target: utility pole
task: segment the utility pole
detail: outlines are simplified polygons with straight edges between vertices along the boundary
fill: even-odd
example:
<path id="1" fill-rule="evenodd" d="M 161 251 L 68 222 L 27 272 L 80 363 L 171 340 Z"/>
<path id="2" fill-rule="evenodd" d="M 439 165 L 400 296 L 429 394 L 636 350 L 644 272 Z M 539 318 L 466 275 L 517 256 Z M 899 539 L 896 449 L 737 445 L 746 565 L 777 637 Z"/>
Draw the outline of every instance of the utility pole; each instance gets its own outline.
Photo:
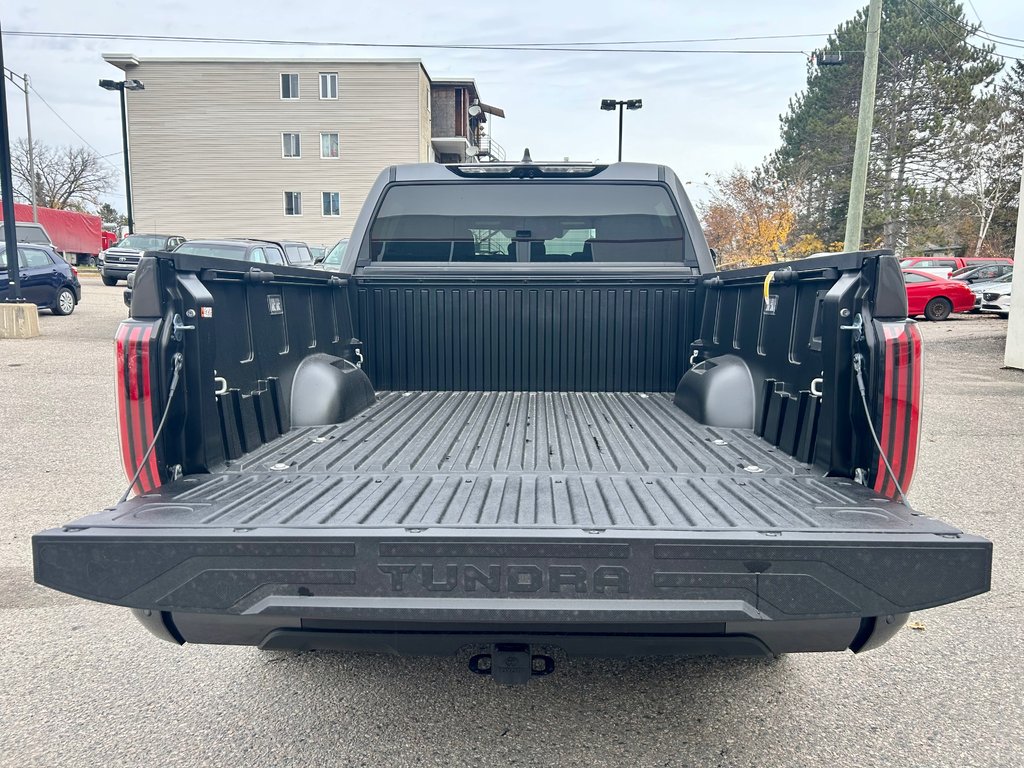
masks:
<path id="1" fill-rule="evenodd" d="M 28 155 L 30 182 L 30 190 L 33 215 L 33 221 L 38 224 L 37 185 L 34 163 L 34 147 L 31 127 L 29 94 L 30 84 L 29 76 L 25 72 L 22 76 L 23 80 L 23 88 L 25 99 L 26 122 L 28 146 Z"/>
<path id="2" fill-rule="evenodd" d="M 862 236 L 864 208 L 871 141 L 878 65 L 881 16 L 881 0 L 870 0 L 866 31 L 866 40 L 861 94 L 859 107 L 858 124 L 845 235 L 844 250 L 848 252 L 859 250 Z"/>
<path id="3" fill-rule="evenodd" d="M 17 87 L 24 93 L 25 100 L 26 122 L 28 142 L 28 157 L 32 208 L 33 212 L 33 221 L 38 223 L 37 191 L 37 184 L 34 165 L 34 147 L 31 128 L 29 92 L 30 86 L 30 80 L 27 74 L 20 75 L 22 81 L 20 85 L 15 81 L 16 73 L 4 67 L 4 75 Z"/>

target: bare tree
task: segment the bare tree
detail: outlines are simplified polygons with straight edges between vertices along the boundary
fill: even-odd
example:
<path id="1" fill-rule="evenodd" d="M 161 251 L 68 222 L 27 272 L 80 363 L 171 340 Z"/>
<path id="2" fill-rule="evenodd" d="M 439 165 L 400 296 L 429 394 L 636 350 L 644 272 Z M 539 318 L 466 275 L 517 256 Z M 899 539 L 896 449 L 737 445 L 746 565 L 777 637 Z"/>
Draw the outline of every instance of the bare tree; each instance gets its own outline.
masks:
<path id="1" fill-rule="evenodd" d="M 32 200 L 33 194 L 38 205 L 60 209 L 82 209 L 98 205 L 100 196 L 113 190 L 118 174 L 92 150 L 84 147 L 48 145 L 38 141 L 34 141 L 34 161 L 36 176 L 34 183 L 29 172 L 28 153 L 28 142 L 20 138 L 12 148 L 12 171 L 15 194 L 26 200 Z"/>

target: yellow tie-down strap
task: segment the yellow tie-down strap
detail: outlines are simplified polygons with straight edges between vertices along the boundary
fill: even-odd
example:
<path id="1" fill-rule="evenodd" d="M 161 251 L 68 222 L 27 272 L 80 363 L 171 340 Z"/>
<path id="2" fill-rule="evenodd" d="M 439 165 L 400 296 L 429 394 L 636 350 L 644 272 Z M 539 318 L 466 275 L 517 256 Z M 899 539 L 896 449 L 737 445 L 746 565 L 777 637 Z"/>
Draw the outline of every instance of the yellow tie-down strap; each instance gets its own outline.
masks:
<path id="1" fill-rule="evenodd" d="M 771 270 L 765 277 L 763 284 L 764 314 L 774 314 L 778 300 L 778 296 L 771 295 L 770 290 L 770 285 L 774 279 L 776 270 Z"/>

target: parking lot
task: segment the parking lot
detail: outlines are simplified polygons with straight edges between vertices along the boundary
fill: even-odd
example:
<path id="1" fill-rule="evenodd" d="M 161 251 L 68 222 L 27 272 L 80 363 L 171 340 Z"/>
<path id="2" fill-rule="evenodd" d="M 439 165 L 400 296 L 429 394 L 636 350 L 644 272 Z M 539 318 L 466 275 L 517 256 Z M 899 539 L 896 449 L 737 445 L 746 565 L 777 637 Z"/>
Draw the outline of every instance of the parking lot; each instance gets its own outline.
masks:
<path id="1" fill-rule="evenodd" d="M 0 764 L 5 765 L 519 765 L 751 766 L 836 765 L 1018 766 L 1024 764 L 1024 688 L 1020 683 L 1020 661 L 1024 656 L 1024 527 L 1020 512 L 1024 486 L 1024 373 L 1001 369 L 1006 320 L 959 315 L 943 323 L 921 323 L 926 343 L 925 420 L 920 468 L 910 497 L 916 508 L 995 541 L 993 590 L 987 595 L 916 615 L 891 643 L 869 654 L 793 655 L 776 661 L 656 660 L 569 660 L 551 676 L 522 688 L 506 689 L 471 674 L 457 660 L 325 653 L 269 654 L 246 648 L 172 645 L 154 639 L 123 609 L 89 603 L 32 584 L 30 535 L 113 503 L 123 489 L 114 416 L 112 335 L 125 310 L 117 289 L 86 278 L 83 302 L 71 317 L 40 316 L 42 339 L 0 342 L 0 502 L 6 527 L 0 537 Z"/>

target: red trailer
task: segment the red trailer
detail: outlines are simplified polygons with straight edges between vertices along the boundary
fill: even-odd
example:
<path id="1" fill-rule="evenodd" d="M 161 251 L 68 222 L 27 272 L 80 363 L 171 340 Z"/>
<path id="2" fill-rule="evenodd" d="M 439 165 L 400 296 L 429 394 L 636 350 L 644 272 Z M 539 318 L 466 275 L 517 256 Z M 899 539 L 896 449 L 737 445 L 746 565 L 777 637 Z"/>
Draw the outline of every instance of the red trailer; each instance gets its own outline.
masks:
<path id="1" fill-rule="evenodd" d="M 66 260 L 74 264 L 94 263 L 102 247 L 102 221 L 99 216 L 72 211 L 38 207 L 38 222 L 46 231 L 55 249 L 64 254 Z M 15 221 L 25 223 L 33 223 L 33 213 L 31 204 L 15 203 Z"/>

